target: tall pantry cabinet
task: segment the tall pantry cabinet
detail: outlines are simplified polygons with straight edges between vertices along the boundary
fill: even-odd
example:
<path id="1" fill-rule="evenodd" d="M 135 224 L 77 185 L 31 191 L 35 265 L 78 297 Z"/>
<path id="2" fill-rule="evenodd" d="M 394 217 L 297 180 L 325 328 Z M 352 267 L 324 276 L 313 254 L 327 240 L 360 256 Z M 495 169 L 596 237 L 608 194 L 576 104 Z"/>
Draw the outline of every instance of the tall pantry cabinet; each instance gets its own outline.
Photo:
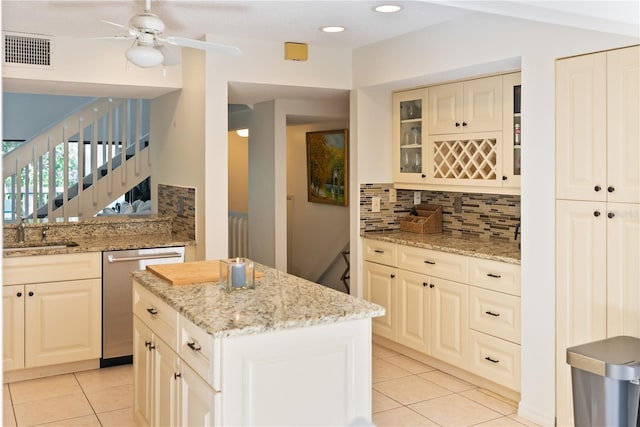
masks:
<path id="1" fill-rule="evenodd" d="M 559 60 L 556 65 L 556 403 L 557 426 L 574 425 L 570 367 L 566 362 L 566 347 L 620 335 L 640 336 L 640 124 L 640 45 Z"/>

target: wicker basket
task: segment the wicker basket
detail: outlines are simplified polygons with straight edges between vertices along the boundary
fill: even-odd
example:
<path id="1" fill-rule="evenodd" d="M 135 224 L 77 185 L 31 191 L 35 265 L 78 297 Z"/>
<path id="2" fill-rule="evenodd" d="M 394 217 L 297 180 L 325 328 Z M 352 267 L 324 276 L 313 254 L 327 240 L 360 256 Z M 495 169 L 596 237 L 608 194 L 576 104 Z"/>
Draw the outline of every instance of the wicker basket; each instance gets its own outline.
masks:
<path id="1" fill-rule="evenodd" d="M 438 233 L 442 233 L 442 207 L 438 205 L 421 204 L 414 207 L 418 215 L 408 215 L 400 220 L 400 230 L 409 232 L 425 234 Z"/>

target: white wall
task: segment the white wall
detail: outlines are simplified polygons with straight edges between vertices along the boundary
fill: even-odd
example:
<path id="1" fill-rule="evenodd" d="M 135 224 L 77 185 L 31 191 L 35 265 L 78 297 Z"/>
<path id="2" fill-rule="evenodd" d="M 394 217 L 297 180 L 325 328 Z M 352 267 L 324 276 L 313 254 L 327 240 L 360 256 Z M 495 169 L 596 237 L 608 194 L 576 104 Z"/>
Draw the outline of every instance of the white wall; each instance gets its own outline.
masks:
<path id="1" fill-rule="evenodd" d="M 390 167 L 381 170 L 377 162 L 369 163 L 370 153 L 390 154 L 391 91 L 402 87 L 407 88 L 491 72 L 506 71 L 521 61 L 523 94 L 522 98 L 523 130 L 529 143 L 523 147 L 522 202 L 522 384 L 520 414 L 543 425 L 553 425 L 555 414 L 555 334 L 554 303 L 555 299 L 554 206 L 555 179 L 554 124 L 554 64 L 555 58 L 638 43 L 639 39 L 511 19 L 507 19 L 478 14 L 443 24 L 396 39 L 365 47 L 354 52 L 354 81 L 358 138 L 358 177 L 361 182 L 392 182 Z M 362 267 L 361 251 L 355 252 L 352 244 L 352 265 Z M 352 210 L 351 220 L 352 236 L 359 223 L 358 211 Z M 385 97 L 389 103 L 385 114 L 381 114 Z M 385 139 L 372 137 L 379 130 Z M 359 274 L 358 287 L 362 288 Z"/>

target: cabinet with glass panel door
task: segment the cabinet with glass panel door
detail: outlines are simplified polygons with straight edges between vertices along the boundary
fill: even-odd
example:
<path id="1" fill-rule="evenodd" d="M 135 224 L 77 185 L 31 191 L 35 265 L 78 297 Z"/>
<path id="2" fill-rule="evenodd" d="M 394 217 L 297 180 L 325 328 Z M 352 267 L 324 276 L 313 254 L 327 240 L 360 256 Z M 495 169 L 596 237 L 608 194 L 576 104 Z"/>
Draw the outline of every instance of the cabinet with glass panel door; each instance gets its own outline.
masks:
<path id="1" fill-rule="evenodd" d="M 422 88 L 393 94 L 393 165 L 394 183 L 425 183 L 427 177 L 425 172 L 426 162 L 426 152 L 424 148 L 423 141 L 427 134 L 425 115 L 427 111 L 427 88 Z"/>
<path id="2" fill-rule="evenodd" d="M 503 75 L 503 178 L 503 187 L 512 188 L 520 188 L 521 162 L 521 147 L 522 143 L 521 124 L 521 72 Z"/>

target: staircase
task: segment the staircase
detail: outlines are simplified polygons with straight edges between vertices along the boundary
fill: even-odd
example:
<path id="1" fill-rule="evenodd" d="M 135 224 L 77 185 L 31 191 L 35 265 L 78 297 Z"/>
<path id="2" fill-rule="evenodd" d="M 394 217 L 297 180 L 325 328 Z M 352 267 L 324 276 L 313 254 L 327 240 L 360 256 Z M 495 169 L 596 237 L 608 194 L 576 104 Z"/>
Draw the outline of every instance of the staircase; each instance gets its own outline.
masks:
<path id="1" fill-rule="evenodd" d="M 21 218 L 49 218 L 92 217 L 123 194 L 149 177 L 151 172 L 148 134 L 142 134 L 144 116 L 142 100 L 102 98 L 87 106 L 3 156 L 3 199 L 5 203 L 5 220 L 15 220 Z"/>

